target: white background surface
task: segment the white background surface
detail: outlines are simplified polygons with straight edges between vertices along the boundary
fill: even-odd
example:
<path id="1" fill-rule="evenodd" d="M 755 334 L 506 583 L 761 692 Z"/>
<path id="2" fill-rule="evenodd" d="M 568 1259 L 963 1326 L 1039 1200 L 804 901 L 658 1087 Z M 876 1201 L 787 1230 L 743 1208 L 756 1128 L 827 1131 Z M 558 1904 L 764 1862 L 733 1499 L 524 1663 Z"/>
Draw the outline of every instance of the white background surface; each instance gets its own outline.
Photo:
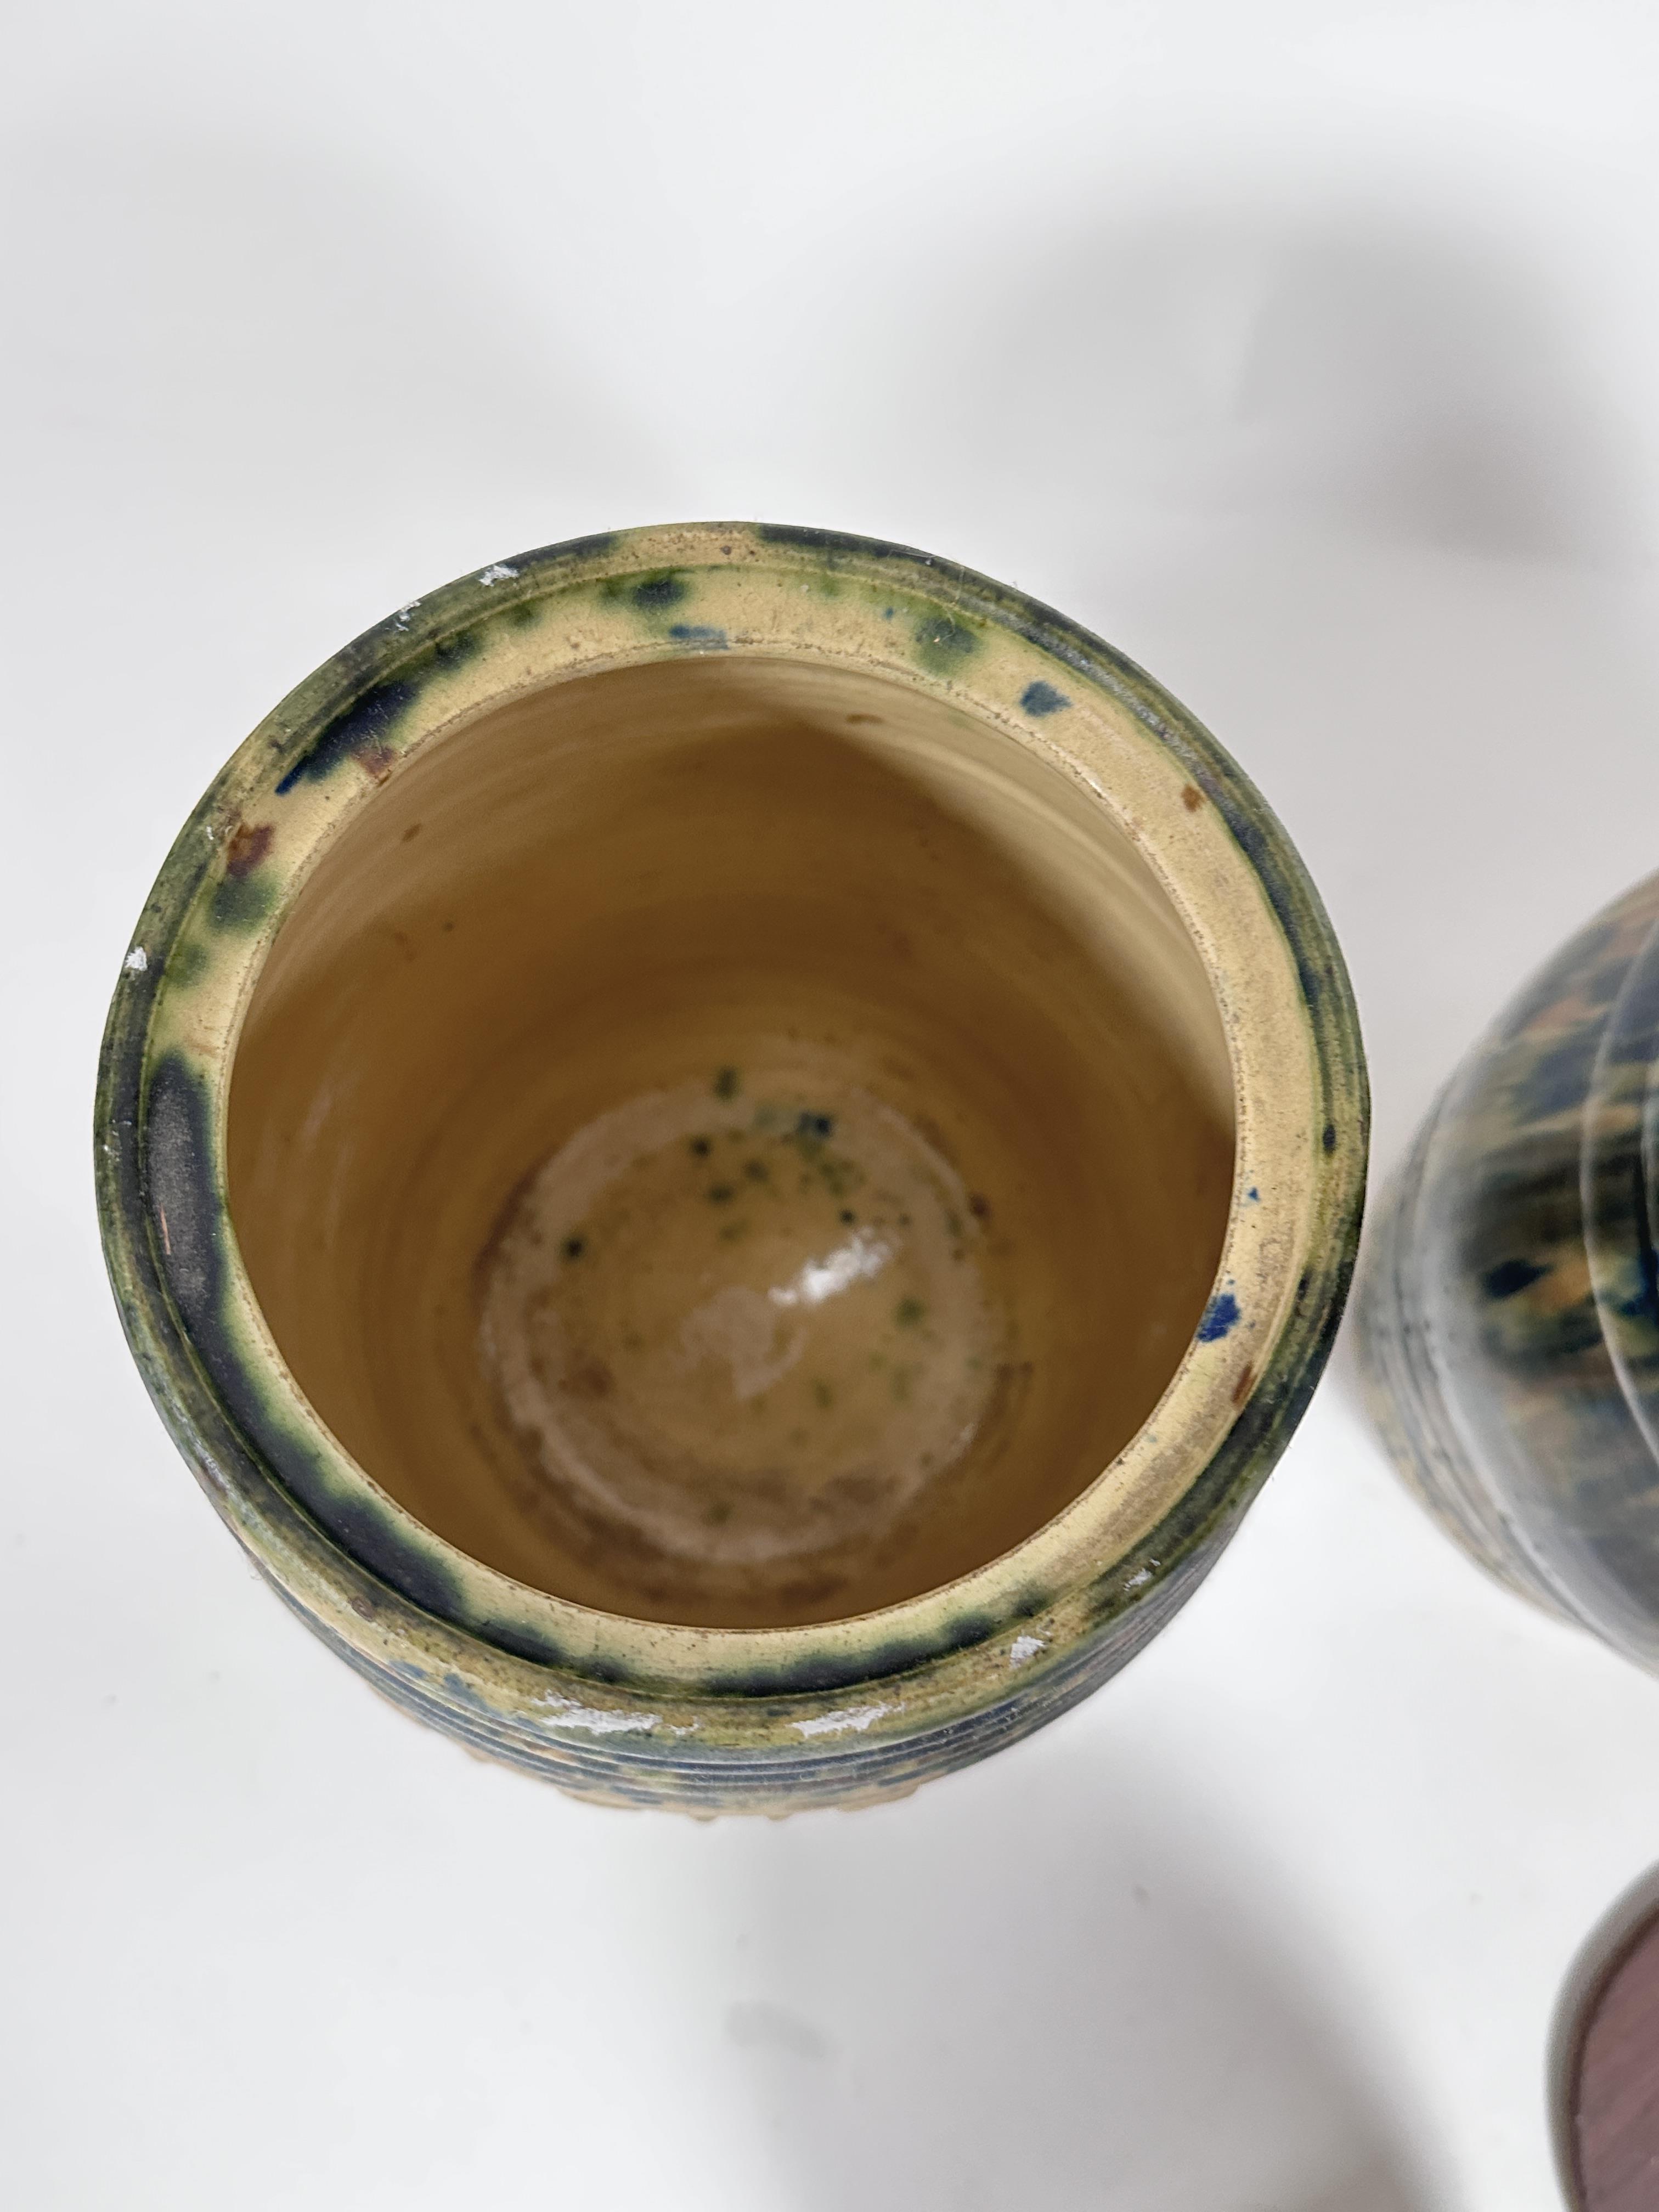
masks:
<path id="1" fill-rule="evenodd" d="M 1659 1855 L 1659 1686 L 1486 1585 L 1395 1488 L 1336 1368 L 1234 1550 L 1166 1637 L 1090 1704 L 1025 1746 L 887 1810 L 713 1826 L 587 1808 L 459 1751 L 384 1708 L 258 1587 L 167 1443 L 127 1359 L 101 1276 L 90 1194 L 88 1111 L 100 1024 L 132 921 L 174 830 L 234 744 L 295 681 L 353 634 L 436 582 L 529 545 L 617 524 L 714 515 L 817 522 L 920 544 L 1016 582 L 1106 634 L 1207 720 L 1278 807 L 1322 888 L 1351 960 L 1374 1064 L 1379 1172 L 1389 1169 L 1440 1077 L 1510 987 L 1583 917 L 1657 860 L 1659 21 L 1650 4 L 679 4 L 55 3 L 12 15 L 1 78 L 5 341 L 4 1178 L 0 2196 L 17 2207 L 408 2212 L 456 2204 L 690 2212 L 1536 2212 L 1554 2203 L 1542 2071 L 1554 1996 L 1591 1923 Z"/>

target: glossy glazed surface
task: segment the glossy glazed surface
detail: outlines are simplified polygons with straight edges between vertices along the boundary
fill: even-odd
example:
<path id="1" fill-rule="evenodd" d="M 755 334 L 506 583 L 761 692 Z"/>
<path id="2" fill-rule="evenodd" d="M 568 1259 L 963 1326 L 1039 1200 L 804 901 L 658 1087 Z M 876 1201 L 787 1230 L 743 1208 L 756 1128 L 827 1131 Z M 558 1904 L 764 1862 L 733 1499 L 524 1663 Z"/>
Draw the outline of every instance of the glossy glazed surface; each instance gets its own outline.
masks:
<path id="1" fill-rule="evenodd" d="M 1659 1282 L 1650 1230 L 1659 1114 L 1659 877 L 1637 886 L 1577 934 L 1517 998 L 1450 1082 L 1390 1196 L 1364 1275 L 1362 1340 L 1373 1408 L 1406 1477 L 1455 1536 L 1501 1579 L 1650 1666 L 1659 1665 L 1659 1461 L 1654 1413 L 1659 1379 Z"/>
<path id="2" fill-rule="evenodd" d="M 1366 1092 L 1347 982 L 1319 904 L 1270 812 L 1215 742 L 1141 673 L 1047 609 L 925 555 L 817 532 L 694 525 L 574 544 L 501 562 L 402 611 L 318 672 L 244 745 L 185 829 L 139 925 L 112 1012 L 99 1093 L 100 1204 L 112 1279 L 137 1358 L 180 1446 L 263 1571 L 320 1635 L 391 1697 L 475 1747 L 618 1802 L 768 1810 L 902 1791 L 1039 1725 L 1120 1667 L 1195 1587 L 1284 1445 L 1322 1364 L 1346 1289 L 1364 1178 Z M 748 1214 L 749 1259 L 691 1146 L 744 1098 L 743 1188 L 799 1163 L 787 1215 Z M 536 1255 L 574 1189 L 600 1233 L 579 1289 Z M 841 1441 L 813 1457 L 786 1389 L 810 1353 Z M 934 1370 L 874 1391 L 851 1370 L 933 1326 Z M 708 1125 L 589 1171 L 619 1128 L 671 1131 L 698 1091 Z M 644 1210 L 676 1263 L 649 1297 L 622 1217 Z M 783 1389 L 747 1458 L 714 1415 Z M 665 1486 L 652 1458 L 669 1435 L 697 1462 Z M 843 1184 L 830 1241 L 815 1175 Z M 892 1269 L 890 1306 L 840 1304 L 878 1283 Z M 801 1455 L 781 1486 L 767 1460 L 778 1437 Z M 839 1544 L 840 1594 L 810 1584 Z"/>

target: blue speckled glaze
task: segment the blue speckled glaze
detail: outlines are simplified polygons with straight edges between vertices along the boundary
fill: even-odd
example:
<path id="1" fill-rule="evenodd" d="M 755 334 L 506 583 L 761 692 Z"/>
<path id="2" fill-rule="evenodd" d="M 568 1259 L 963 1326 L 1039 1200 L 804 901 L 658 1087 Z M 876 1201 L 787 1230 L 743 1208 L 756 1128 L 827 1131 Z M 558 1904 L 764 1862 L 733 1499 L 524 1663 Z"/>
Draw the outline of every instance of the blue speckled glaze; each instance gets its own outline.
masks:
<path id="1" fill-rule="evenodd" d="M 709 1812 L 856 1803 L 902 1793 L 1030 1733 L 1096 1688 L 1155 1636 L 1212 1566 L 1290 1437 L 1322 1372 L 1347 1292 L 1364 1190 L 1368 1115 L 1364 1059 L 1345 969 L 1318 898 L 1272 812 L 1214 738 L 1148 678 L 1088 632 L 1012 590 L 911 550 L 799 527 L 708 523 L 590 538 L 514 556 L 404 607 L 306 680 L 239 749 L 185 826 L 143 913 L 110 1010 L 95 1108 L 99 1212 L 112 1283 L 135 1360 L 179 1449 L 262 1576 L 313 1632 L 397 1705 L 470 1747 L 599 1801 Z M 854 1619 L 752 1636 L 645 1625 L 529 1590 L 448 1546 L 373 1486 L 325 1432 L 254 1328 L 228 1200 L 223 1127 L 239 1005 L 313 857 L 342 819 L 500 690 L 622 659 L 787 650 L 834 656 L 995 721 L 1016 744 L 1112 745 L 1155 795 L 1160 836 L 1218 907 L 1216 926 L 1256 931 L 1222 1012 L 1253 987 L 1288 1039 L 1251 1095 L 1249 1175 L 1228 1233 L 1257 1272 L 1231 1258 L 1171 1391 L 1216 1416 L 1191 1434 L 1160 1412 L 1180 1475 L 1125 1534 L 1107 1475 L 1030 1543 L 917 1601 Z M 1237 1065 L 1267 1047 L 1231 1036 Z"/>
<path id="2" fill-rule="evenodd" d="M 1585 927 L 1524 989 L 1455 1076 L 1424 1128 L 1390 1195 L 1365 1264 L 1360 1303 L 1362 1352 L 1373 1412 L 1406 1478 L 1449 1530 L 1500 1579 L 1650 1667 L 1659 1667 L 1659 1279 L 1651 1234 L 1659 1152 L 1659 875 L 1638 886 Z"/>

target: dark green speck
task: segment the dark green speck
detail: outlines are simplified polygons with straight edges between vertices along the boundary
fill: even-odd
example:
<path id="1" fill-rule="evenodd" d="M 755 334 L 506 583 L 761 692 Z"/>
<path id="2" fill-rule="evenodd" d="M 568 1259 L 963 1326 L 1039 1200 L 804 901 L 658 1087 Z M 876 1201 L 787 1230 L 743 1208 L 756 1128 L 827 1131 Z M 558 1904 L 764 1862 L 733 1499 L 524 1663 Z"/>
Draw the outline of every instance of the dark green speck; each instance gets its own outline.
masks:
<path id="1" fill-rule="evenodd" d="M 634 585 L 629 595 L 634 606 L 641 611 L 652 612 L 665 611 L 679 604 L 688 596 L 690 587 L 683 579 L 670 570 L 643 578 Z"/>
<path id="2" fill-rule="evenodd" d="M 198 981 L 209 966 L 209 957 L 206 948 L 197 939 L 185 939 L 176 945 L 167 959 L 166 971 L 168 982 L 176 988 L 185 988 Z"/>
<path id="3" fill-rule="evenodd" d="M 215 889 L 210 905 L 210 919 L 217 927 L 232 929 L 251 927 L 264 919 L 275 902 L 276 887 L 270 877 L 257 871 L 243 877 L 226 875 Z"/>
<path id="4" fill-rule="evenodd" d="M 940 675 L 952 675 L 976 647 L 977 641 L 972 629 L 940 612 L 923 617 L 915 626 L 914 635 L 916 656 L 931 672 Z"/>

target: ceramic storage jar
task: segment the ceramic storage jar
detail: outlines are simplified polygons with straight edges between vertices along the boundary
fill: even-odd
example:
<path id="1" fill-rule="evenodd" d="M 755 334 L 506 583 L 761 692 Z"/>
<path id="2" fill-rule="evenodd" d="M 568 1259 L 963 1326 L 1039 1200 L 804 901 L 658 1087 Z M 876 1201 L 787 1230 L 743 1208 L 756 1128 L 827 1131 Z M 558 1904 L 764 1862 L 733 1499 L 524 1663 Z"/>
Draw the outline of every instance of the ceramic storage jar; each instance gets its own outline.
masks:
<path id="1" fill-rule="evenodd" d="M 392 1699 L 457 1739 L 593 1798 L 703 1811 L 857 1802 L 904 1790 L 1036 1729 L 1120 1668 L 1192 1593 L 1285 1445 L 1323 1364 L 1345 1296 L 1361 1206 L 1368 1108 L 1351 994 L 1328 923 L 1284 832 L 1224 751 L 1154 683 L 1087 633 L 1013 591 L 907 549 L 806 529 L 705 524 L 592 538 L 504 561 L 402 609 L 305 682 L 237 751 L 179 838 L 131 940 L 108 1024 L 97 1109 L 98 1190 L 110 1271 L 135 1358 L 180 1449 L 269 1583 L 321 1638 Z"/>

